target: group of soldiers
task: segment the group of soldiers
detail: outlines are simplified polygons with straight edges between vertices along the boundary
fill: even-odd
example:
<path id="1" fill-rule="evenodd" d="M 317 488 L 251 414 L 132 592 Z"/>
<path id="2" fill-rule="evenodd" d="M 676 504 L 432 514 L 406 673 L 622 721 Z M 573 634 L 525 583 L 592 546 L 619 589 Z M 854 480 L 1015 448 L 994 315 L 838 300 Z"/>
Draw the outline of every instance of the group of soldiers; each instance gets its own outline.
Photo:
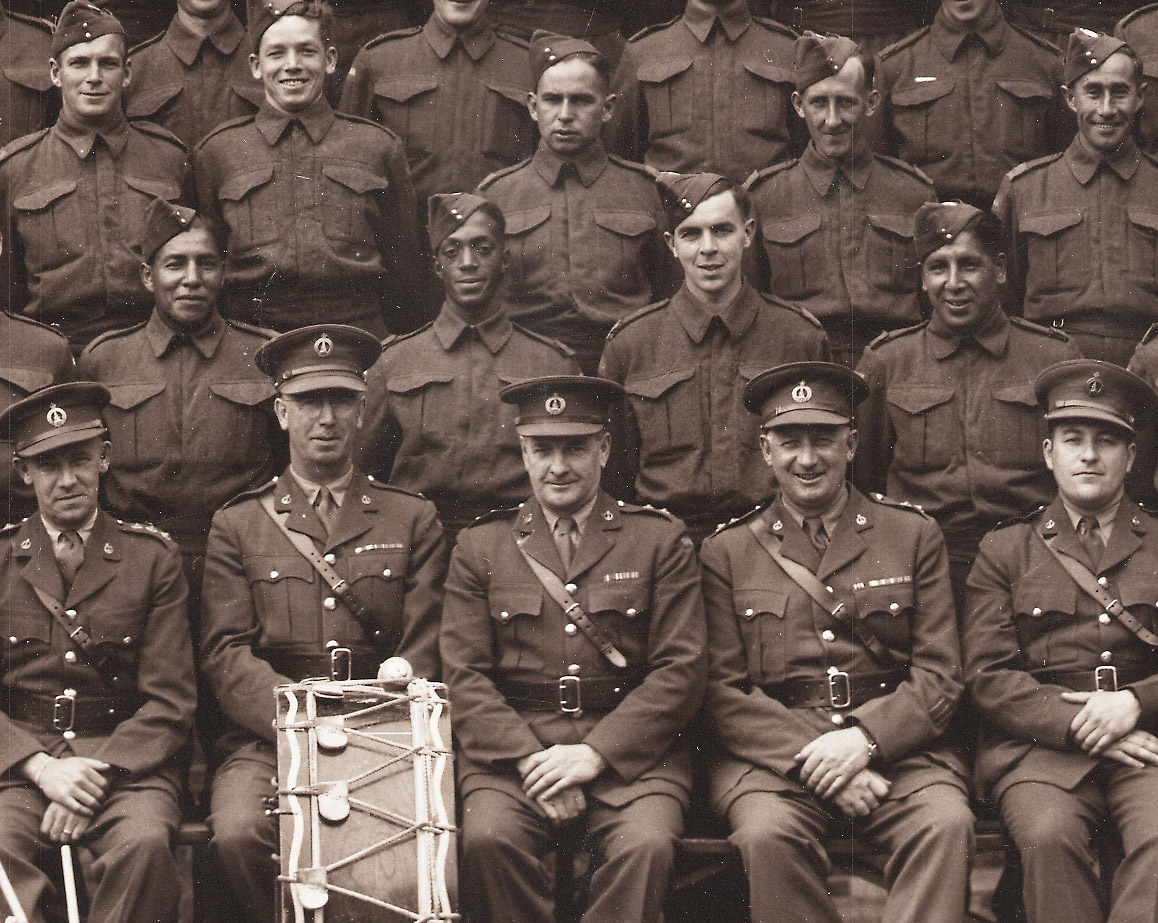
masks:
<path id="1" fill-rule="evenodd" d="M 1122 840 L 1109 920 L 1152 918 L 1158 851 L 1158 521 L 1125 494 L 1154 497 L 1158 412 L 1158 131 L 1145 97 L 1158 47 L 1158 7 L 970 1 L 801 3 L 689 0 L 627 41 L 623 14 L 566 3 L 435 0 L 426 20 L 368 41 L 358 2 L 255 0 L 241 19 L 229 0 L 178 0 L 165 33 L 132 48 L 117 4 L 70 0 L 53 26 L 0 10 L 0 286 L 0 434 L 9 453 L 0 559 L 0 862 L 31 920 L 61 919 L 58 844 L 79 847 L 92 921 L 175 921 L 180 880 L 171 845 L 184 810 L 206 813 L 223 919 L 277 920 L 275 686 L 312 677 L 371 679 L 389 656 L 448 686 L 455 732 L 463 914 L 476 921 L 553 919 L 557 842 L 578 840 L 593 854 L 584 921 L 661 920 L 677 843 L 693 800 L 724 818 L 747 872 L 752 921 L 839 920 L 827 887 L 826 836 L 849 831 L 888 850 L 886 920 L 964 920 L 974 832 L 971 794 L 993 801 L 1021 857 L 1021 893 L 1028 920 L 1102 921 L 1092 834 L 1110 823 Z M 367 12 L 406 25 L 404 3 Z"/>

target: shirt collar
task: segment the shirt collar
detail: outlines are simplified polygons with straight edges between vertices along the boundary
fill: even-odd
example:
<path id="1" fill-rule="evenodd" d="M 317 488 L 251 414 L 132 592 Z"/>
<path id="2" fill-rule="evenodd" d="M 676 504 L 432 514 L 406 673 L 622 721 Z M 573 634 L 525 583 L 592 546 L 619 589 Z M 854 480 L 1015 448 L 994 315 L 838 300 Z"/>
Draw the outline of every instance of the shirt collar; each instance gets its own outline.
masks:
<path id="1" fill-rule="evenodd" d="M 201 35 L 191 30 L 178 16 L 174 16 L 165 35 L 165 41 L 173 52 L 186 67 L 191 67 L 196 60 L 204 41 L 209 40 L 221 55 L 229 55 L 235 51 L 243 39 L 245 30 L 234 12 L 230 9 L 229 14 L 213 32 L 206 36 Z"/>
<path id="2" fill-rule="evenodd" d="M 847 484 L 844 484 L 840 495 L 833 505 L 820 516 L 827 534 L 831 540 L 835 534 L 838 523 L 847 506 L 850 494 Z M 794 507 L 785 496 L 781 493 L 781 502 L 784 510 L 799 526 L 803 527 L 805 515 Z"/>
<path id="3" fill-rule="evenodd" d="M 295 471 L 291 465 L 290 472 L 294 479 L 305 495 L 311 506 L 315 505 L 318 494 L 323 486 L 327 487 L 334 498 L 336 504 L 341 508 L 346 493 L 354 477 L 353 467 L 344 475 L 335 480 L 324 485 L 316 483 L 305 478 Z"/>
<path id="4" fill-rule="evenodd" d="M 747 332 L 759 311 L 759 297 L 746 283 L 742 284 L 739 294 L 730 304 L 718 309 L 707 306 L 695 297 L 685 283 L 673 298 L 670 307 L 696 345 L 703 341 L 713 318 L 718 316 L 732 339 L 737 339 Z"/>
<path id="5" fill-rule="evenodd" d="M 183 338 L 191 342 L 206 359 L 212 358 L 224 334 L 225 326 L 221 316 L 215 308 L 205 322 L 198 330 L 188 333 L 174 329 L 167 324 L 155 308 L 146 324 L 145 332 L 155 357 L 161 359 L 177 340 Z"/>
<path id="6" fill-rule="evenodd" d="M 874 162 L 872 151 L 867 143 L 862 143 L 859 139 L 854 145 L 851 160 L 847 162 L 837 161 L 822 154 L 811 141 L 806 148 L 801 159 L 803 169 L 819 195 L 826 196 L 831 189 L 839 171 L 859 191 L 863 191 Z"/>
<path id="7" fill-rule="evenodd" d="M 456 311 L 451 303 L 447 300 L 432 325 L 434 333 L 444 350 L 450 351 L 467 330 L 473 330 L 493 356 L 507 343 L 513 331 L 513 326 L 505 311 L 500 310 L 477 325 L 471 325 Z"/>
<path id="8" fill-rule="evenodd" d="M 997 3 L 993 3 L 989 14 L 980 21 L 975 29 L 968 29 L 948 17 L 941 7 L 936 14 L 930 32 L 933 41 L 947 60 L 952 60 L 956 57 L 965 41 L 972 35 L 977 35 L 985 47 L 990 57 L 994 57 L 1002 51 L 1007 40 L 1009 27 Z"/>
<path id="9" fill-rule="evenodd" d="M 335 119 L 334 113 L 324 94 L 308 108 L 302 112 L 290 114 L 280 112 L 272 107 L 267 100 L 263 101 L 260 110 L 255 118 L 255 123 L 269 145 L 273 146 L 278 142 L 290 124 L 295 121 L 300 122 L 312 141 L 316 144 L 324 137 Z"/>
<path id="10" fill-rule="evenodd" d="M 94 530 L 99 510 L 95 508 L 85 525 L 76 530 L 81 538 L 82 545 L 86 545 L 89 538 Z M 52 526 L 45 517 L 41 514 L 41 520 L 54 548 L 58 542 L 63 530 L 60 530 Z"/>
<path id="11" fill-rule="evenodd" d="M 715 21 L 719 20 L 730 42 L 735 42 L 747 29 L 751 23 L 752 17 L 746 0 L 733 0 L 725 6 L 715 6 L 700 0 L 688 0 L 683 17 L 683 22 L 701 44 L 706 42 Z"/>
<path id="12" fill-rule="evenodd" d="M 541 140 L 531 163 L 541 177 L 552 187 L 557 185 L 564 166 L 568 164 L 574 164 L 579 179 L 584 187 L 590 187 L 603 172 L 609 161 L 602 143 L 598 140 L 594 143 L 575 160 L 562 160 Z"/>
<path id="13" fill-rule="evenodd" d="M 1108 543 L 1118 511 L 1124 497 L 1096 516 L 1103 541 Z M 1059 494 L 1060 499 L 1072 526 L 1076 532 L 1080 518 L 1084 515 L 1071 507 Z"/>
<path id="14" fill-rule="evenodd" d="M 964 336 L 945 325 L 939 315 L 934 311 L 927 328 L 933 338 L 929 347 L 936 359 L 942 360 L 950 356 L 966 341 L 975 341 L 981 349 L 995 357 L 1005 355 L 1011 326 L 1007 316 L 999 305 L 995 305 L 989 316 L 975 332 Z"/>
<path id="15" fill-rule="evenodd" d="M 599 491 L 592 500 L 576 513 L 572 514 L 571 518 L 575 521 L 576 527 L 581 535 L 585 533 L 587 524 L 599 498 Z M 540 507 L 549 529 L 553 533 L 557 522 L 561 515 L 550 511 L 540 503 Z"/>
<path id="16" fill-rule="evenodd" d="M 423 34 L 432 49 L 440 59 L 445 59 L 452 51 L 456 42 L 460 42 L 471 59 L 476 62 L 491 49 L 496 39 L 495 33 L 485 16 L 479 18 L 465 31 L 456 30 L 449 27 L 436 16 L 432 15 L 423 28 Z"/>
<path id="17" fill-rule="evenodd" d="M 1083 185 L 1087 185 L 1097 173 L 1099 167 L 1104 164 L 1113 171 L 1124 181 L 1130 180 L 1140 165 L 1141 155 L 1136 144 L 1132 138 L 1128 138 L 1118 150 L 1107 156 L 1096 155 L 1088 150 L 1079 137 L 1075 137 L 1064 153 L 1065 160 L 1075 178 Z"/>
<path id="18" fill-rule="evenodd" d="M 96 128 L 74 125 L 62 114 L 57 120 L 52 130 L 65 143 L 83 160 L 92 150 L 98 135 L 102 138 L 114 158 L 118 157 L 123 150 L 127 141 L 129 126 L 122 109 L 118 108 L 109 127 Z"/>

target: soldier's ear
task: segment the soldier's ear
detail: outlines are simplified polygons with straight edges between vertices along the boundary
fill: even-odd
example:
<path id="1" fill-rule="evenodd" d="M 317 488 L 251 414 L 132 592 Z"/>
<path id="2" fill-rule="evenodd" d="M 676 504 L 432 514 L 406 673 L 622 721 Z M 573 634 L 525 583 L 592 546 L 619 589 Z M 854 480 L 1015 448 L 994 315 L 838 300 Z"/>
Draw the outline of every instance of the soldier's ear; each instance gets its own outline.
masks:
<path id="1" fill-rule="evenodd" d="M 1052 448 L 1052 438 L 1048 437 L 1043 440 L 1042 446 L 1043 456 L 1047 469 L 1051 472 L 1053 471 Z"/>
<path id="2" fill-rule="evenodd" d="M 874 88 L 867 94 L 865 116 L 870 117 L 874 115 L 879 107 L 881 100 L 881 95 L 879 91 Z"/>
<path id="3" fill-rule="evenodd" d="M 1126 473 L 1128 474 L 1132 471 L 1136 458 L 1137 450 L 1137 446 L 1135 442 L 1131 442 L 1128 446 L 1128 456 L 1126 468 Z"/>
<path id="4" fill-rule="evenodd" d="M 338 56 L 336 47 L 331 46 L 326 49 L 325 60 L 326 58 L 325 74 L 332 75 L 336 73 L 337 67 Z"/>
<path id="5" fill-rule="evenodd" d="M 282 397 L 279 395 L 274 398 L 274 409 L 280 428 L 284 431 L 288 431 L 288 420 L 287 405 Z"/>
<path id="6" fill-rule="evenodd" d="M 112 444 L 107 438 L 102 440 L 99 463 L 99 469 L 101 474 L 107 473 L 110 467 L 112 454 Z"/>
<path id="7" fill-rule="evenodd" d="M 665 231 L 663 235 L 664 241 L 673 255 L 678 259 L 678 254 L 676 250 L 674 235 L 669 231 Z"/>
<path id="8" fill-rule="evenodd" d="M 615 110 L 619 97 L 613 93 L 609 93 L 604 98 L 602 113 L 602 122 L 606 123 L 610 121 L 614 115 Z"/>
<path id="9" fill-rule="evenodd" d="M 859 439 L 858 432 L 855 428 L 850 428 L 847 435 L 847 450 L 846 459 L 850 465 L 854 458 Z"/>
<path id="10" fill-rule="evenodd" d="M 58 62 L 54 57 L 49 60 L 49 74 L 51 83 L 58 89 L 62 87 L 62 82 L 60 74 L 60 66 Z"/>
<path id="11" fill-rule="evenodd" d="M 759 443 L 762 455 L 767 466 L 771 467 L 773 463 L 773 457 L 774 445 L 771 433 L 766 430 L 760 432 L 759 437 Z"/>
<path id="12" fill-rule="evenodd" d="M 994 279 L 1000 285 L 1005 285 L 1007 278 L 1007 262 L 1005 253 L 1000 253 L 995 256 L 993 260 L 994 266 Z"/>
<path id="13" fill-rule="evenodd" d="M 16 471 L 25 485 L 29 486 L 33 483 L 27 460 L 19 457 L 13 456 L 13 466 Z"/>
<path id="14" fill-rule="evenodd" d="M 128 88 L 131 82 L 131 76 L 132 72 L 131 65 L 131 60 L 125 55 L 124 62 L 124 75 L 122 79 L 121 88 L 123 90 Z"/>
<path id="15" fill-rule="evenodd" d="M 527 107 L 532 120 L 538 123 L 537 100 L 537 94 L 533 92 L 529 92 L 527 96 Z"/>
<path id="16" fill-rule="evenodd" d="M 143 261 L 140 265 L 140 276 L 145 289 L 150 293 L 154 293 L 155 289 L 151 271 L 151 264 Z"/>
<path id="17" fill-rule="evenodd" d="M 258 54 L 254 53 L 250 53 L 248 60 L 251 74 L 254 80 L 261 81 L 262 77 L 261 75 L 260 60 Z"/>
<path id="18" fill-rule="evenodd" d="M 1074 89 L 1070 86 L 1066 86 L 1062 85 L 1062 91 L 1063 99 L 1070 110 L 1076 113 L 1077 109 L 1075 102 L 1075 98 Z"/>
<path id="19" fill-rule="evenodd" d="M 805 118 L 802 93 L 794 90 L 791 96 L 791 103 L 794 110 L 801 119 Z"/>
<path id="20" fill-rule="evenodd" d="M 746 249 L 751 246 L 755 236 L 756 219 L 752 217 L 744 221 L 743 230 L 745 237 L 744 248 Z"/>

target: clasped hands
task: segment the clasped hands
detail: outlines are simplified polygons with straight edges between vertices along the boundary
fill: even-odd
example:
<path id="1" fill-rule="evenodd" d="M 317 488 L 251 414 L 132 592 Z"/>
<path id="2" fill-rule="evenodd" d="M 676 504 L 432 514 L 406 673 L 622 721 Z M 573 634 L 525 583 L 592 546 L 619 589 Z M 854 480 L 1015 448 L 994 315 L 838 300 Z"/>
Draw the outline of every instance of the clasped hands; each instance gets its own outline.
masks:
<path id="1" fill-rule="evenodd" d="M 1141 714 L 1141 708 L 1137 698 L 1129 689 L 1117 691 L 1065 692 L 1061 698 L 1066 702 L 1083 706 L 1071 722 L 1068 733 L 1076 746 L 1093 757 L 1103 757 L 1137 769 L 1147 765 L 1158 766 L 1158 737 L 1136 727 Z"/>
<path id="2" fill-rule="evenodd" d="M 540 808 L 547 819 L 557 826 L 577 817 L 586 809 L 586 801 L 582 786 L 596 778 L 606 767 L 606 760 L 593 748 L 586 744 L 563 745 L 559 744 L 526 756 L 517 762 L 516 767 L 522 779 L 523 790 Z"/>
<path id="3" fill-rule="evenodd" d="M 37 762 L 35 772 L 26 771 L 29 781 L 35 783 L 50 802 L 40 825 L 40 832 L 52 842 L 64 844 L 79 841 L 91 825 L 94 817 L 108 796 L 110 785 L 107 775 L 110 765 L 100 760 L 75 756 L 52 758 L 45 753 L 29 758 L 29 763 L 41 756 L 45 759 Z"/>
<path id="4" fill-rule="evenodd" d="M 854 726 L 825 733 L 808 743 L 794 758 L 799 765 L 799 777 L 802 784 L 817 797 L 829 800 L 848 817 L 863 817 L 874 811 L 888 794 L 892 784 L 878 773 L 868 768 L 870 757 L 869 741 L 865 733 Z"/>

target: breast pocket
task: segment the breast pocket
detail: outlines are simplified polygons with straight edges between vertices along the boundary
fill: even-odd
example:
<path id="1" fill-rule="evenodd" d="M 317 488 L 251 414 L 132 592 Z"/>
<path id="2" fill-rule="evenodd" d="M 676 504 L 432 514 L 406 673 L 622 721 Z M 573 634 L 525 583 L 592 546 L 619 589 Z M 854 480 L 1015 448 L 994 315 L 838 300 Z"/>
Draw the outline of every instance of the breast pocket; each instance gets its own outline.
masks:
<path id="1" fill-rule="evenodd" d="M 520 671 L 546 671 L 544 652 L 549 651 L 541 618 L 544 591 L 538 586 L 516 585 L 512 586 L 492 585 L 487 598 L 494 640 L 493 646 L 497 669 L 501 672 Z"/>
<path id="2" fill-rule="evenodd" d="M 744 62 L 744 76 L 737 90 L 740 95 L 740 114 L 746 132 L 765 138 L 788 140 L 787 119 L 788 104 L 794 87 L 795 78 L 791 70 L 761 60 Z"/>
<path id="3" fill-rule="evenodd" d="M 735 614 L 745 648 L 749 677 L 754 684 L 763 685 L 783 682 L 787 677 L 789 636 L 785 624 L 789 594 L 761 588 L 735 589 L 733 596 Z"/>
<path id="4" fill-rule="evenodd" d="M 140 240 L 143 230 L 145 212 L 153 201 L 158 198 L 170 202 L 175 202 L 181 197 L 181 187 L 171 181 L 154 177 L 125 175 L 123 180 L 127 190 L 118 212 L 121 218 L 125 246 L 129 246 Z"/>
<path id="5" fill-rule="evenodd" d="M 675 57 L 662 60 L 650 61 L 640 65 L 637 74 L 646 106 L 649 133 L 652 138 L 659 138 L 690 130 L 693 108 L 693 86 L 692 59 Z"/>
<path id="6" fill-rule="evenodd" d="M 148 119 L 156 121 L 159 114 L 179 97 L 184 87 L 182 83 L 174 82 L 150 87 L 133 95 L 126 105 L 126 115 L 131 119 Z"/>
<path id="7" fill-rule="evenodd" d="M 700 411 L 694 380 L 694 367 L 656 374 L 629 378 L 623 384 L 637 418 L 645 457 L 641 464 L 657 464 L 671 460 L 672 456 L 694 448 L 700 434 Z"/>
<path id="8" fill-rule="evenodd" d="M 551 207 L 545 206 L 526 210 L 514 210 L 506 213 L 506 243 L 508 255 L 508 284 L 511 288 L 518 289 L 526 287 L 538 267 L 543 265 L 550 245 L 548 232 L 545 224 L 551 215 Z"/>
<path id="9" fill-rule="evenodd" d="M 493 84 L 487 86 L 483 104 L 482 147 L 484 156 L 494 159 L 504 164 L 514 164 L 532 152 L 537 141 L 537 131 L 527 109 L 528 91 L 523 88 Z"/>
<path id="10" fill-rule="evenodd" d="M 105 420 L 110 436 L 110 441 L 115 445 L 118 462 L 138 467 L 159 463 L 165 459 L 165 436 L 172 423 L 167 420 L 163 401 L 158 398 L 167 387 L 164 381 L 109 384 L 110 402 L 105 412 Z"/>
<path id="11" fill-rule="evenodd" d="M 893 457 L 905 467 L 914 470 L 940 469 L 946 466 L 953 457 L 960 426 L 953 388 L 929 385 L 890 388 L 887 397 L 890 413 L 897 439 Z"/>
<path id="12" fill-rule="evenodd" d="M 15 224 L 25 247 L 25 257 L 29 272 L 34 274 L 56 268 L 82 255 L 85 249 L 84 226 L 74 180 L 63 180 L 14 197 L 12 204 Z"/>
<path id="13" fill-rule="evenodd" d="M 210 383 L 210 411 L 206 419 L 203 434 L 191 450 L 192 455 L 221 468 L 231 464 L 241 467 L 248 466 L 254 457 L 270 452 L 270 442 L 273 437 L 272 416 L 267 404 L 274 396 L 274 389 L 269 381 L 233 381 Z"/>
<path id="14" fill-rule="evenodd" d="M 649 632 L 650 596 L 648 585 L 643 580 L 625 580 L 593 585 L 588 588 L 586 594 L 586 606 L 589 614 L 598 626 L 609 633 L 617 647 L 631 665 L 646 663 Z"/>
<path id="15" fill-rule="evenodd" d="M 1082 232 L 1083 210 L 1074 208 L 1026 214 L 1020 218 L 1019 229 L 1025 237 L 1027 253 L 1027 291 L 1045 294 L 1076 293 L 1085 285 L 1088 275 L 1084 269 L 1089 263 L 1085 236 Z"/>
<path id="16" fill-rule="evenodd" d="M 379 634 L 373 639 L 376 645 L 389 652 L 395 650 L 402 638 L 405 626 L 403 613 L 404 585 L 409 569 L 409 552 L 404 549 L 389 551 L 369 551 L 348 556 L 341 563 L 340 568 L 357 597 L 370 611 L 370 616 Z"/>
<path id="17" fill-rule="evenodd" d="M 432 368 L 428 370 L 409 374 L 391 376 L 387 381 L 392 412 L 403 432 L 419 434 L 424 450 L 445 451 L 452 449 L 452 430 L 444 425 L 439 425 L 442 415 L 441 411 L 452 410 L 454 371 L 447 369 Z"/>
<path id="18" fill-rule="evenodd" d="M 313 585 L 318 576 L 308 561 L 296 554 L 250 556 L 242 560 L 260 627 L 260 636 L 255 646 L 270 646 L 297 643 L 318 643 L 321 618 L 318 611 L 318 591 Z"/>
<path id="19" fill-rule="evenodd" d="M 995 80 L 997 87 L 996 100 L 998 108 L 998 123 L 996 127 L 1001 148 L 1016 163 L 1024 162 L 1038 155 L 1044 148 L 1046 119 L 1050 104 L 1054 97 L 1054 91 L 1049 85 L 1033 80 L 1005 78 Z"/>
<path id="20" fill-rule="evenodd" d="M 993 387 L 993 410 L 987 442 L 983 450 L 997 465 L 1028 470 L 1037 469 L 1041 463 L 1041 445 L 1048 432 L 1031 384 L 1027 382 L 1008 383 L 996 383 Z"/>
<path id="21" fill-rule="evenodd" d="M 822 220 L 817 212 L 762 221 L 761 236 L 769 266 L 771 291 L 785 299 L 796 299 L 814 296 L 822 291 L 827 278 L 826 268 L 827 256 L 820 231 Z"/>
<path id="22" fill-rule="evenodd" d="M 912 214 L 867 214 L 866 254 L 867 268 L 872 286 L 877 289 L 899 295 L 915 292 L 919 285 L 918 270 L 913 243 L 914 221 Z"/>
<path id="23" fill-rule="evenodd" d="M 899 582 L 881 586 L 866 586 L 854 590 L 856 618 L 864 622 L 866 628 L 888 648 L 903 655 L 907 660 L 912 646 L 912 620 L 915 613 L 914 590 L 911 582 Z"/>
<path id="24" fill-rule="evenodd" d="M 1051 662 L 1051 643 L 1057 643 L 1059 648 L 1070 640 L 1066 627 L 1077 624 L 1076 616 L 1078 588 L 1066 575 L 1050 573 L 1053 579 L 1028 579 L 1020 581 L 1014 588 L 1012 596 L 1013 610 L 1022 664 L 1028 669 L 1043 669 Z"/>
<path id="25" fill-rule="evenodd" d="M 53 620 L 49 613 L 41 608 L 16 605 L 5 607 L 0 623 L 3 627 L 3 639 L 14 660 L 21 661 L 42 653 L 50 643 Z"/>
<path id="26" fill-rule="evenodd" d="M 1139 206 L 1127 206 L 1127 215 L 1129 224 L 1128 235 L 1128 269 L 1131 282 L 1145 292 L 1152 294 L 1158 293 L 1158 211 Z"/>
<path id="27" fill-rule="evenodd" d="M 918 164 L 946 158 L 952 151 L 952 145 L 960 135 L 961 128 L 957 121 L 965 116 L 959 113 L 953 97 L 954 80 L 940 78 L 933 81 L 912 84 L 895 89 L 890 97 L 893 127 L 901 139 L 900 158 Z"/>
<path id="28" fill-rule="evenodd" d="M 373 108 L 379 120 L 393 130 L 403 139 L 408 158 L 412 160 L 437 152 L 429 150 L 431 143 L 438 135 L 437 101 L 435 91 L 440 83 L 436 78 L 428 76 L 409 76 L 404 75 L 379 80 L 375 83 Z"/>
<path id="29" fill-rule="evenodd" d="M 280 232 L 275 191 L 272 182 L 275 168 L 271 165 L 266 165 L 230 175 L 222 184 L 218 194 L 223 216 L 230 233 L 229 247 L 230 251 L 242 251 L 270 244 L 279 238 Z"/>
<path id="30" fill-rule="evenodd" d="M 389 184 L 387 179 L 358 164 L 341 164 L 327 163 L 322 166 L 322 178 L 319 192 L 325 234 L 330 239 L 353 244 L 368 251 L 377 247 L 375 235 L 372 229 L 379 205 L 375 198 L 384 194 Z"/>
<path id="31" fill-rule="evenodd" d="M 598 230 L 596 248 L 596 261 L 606 279 L 614 280 L 617 287 L 628 290 L 637 290 L 645 284 L 643 275 L 644 253 L 647 244 L 656 228 L 656 220 L 651 214 L 632 211 L 604 210 L 593 210 L 593 220 Z"/>

